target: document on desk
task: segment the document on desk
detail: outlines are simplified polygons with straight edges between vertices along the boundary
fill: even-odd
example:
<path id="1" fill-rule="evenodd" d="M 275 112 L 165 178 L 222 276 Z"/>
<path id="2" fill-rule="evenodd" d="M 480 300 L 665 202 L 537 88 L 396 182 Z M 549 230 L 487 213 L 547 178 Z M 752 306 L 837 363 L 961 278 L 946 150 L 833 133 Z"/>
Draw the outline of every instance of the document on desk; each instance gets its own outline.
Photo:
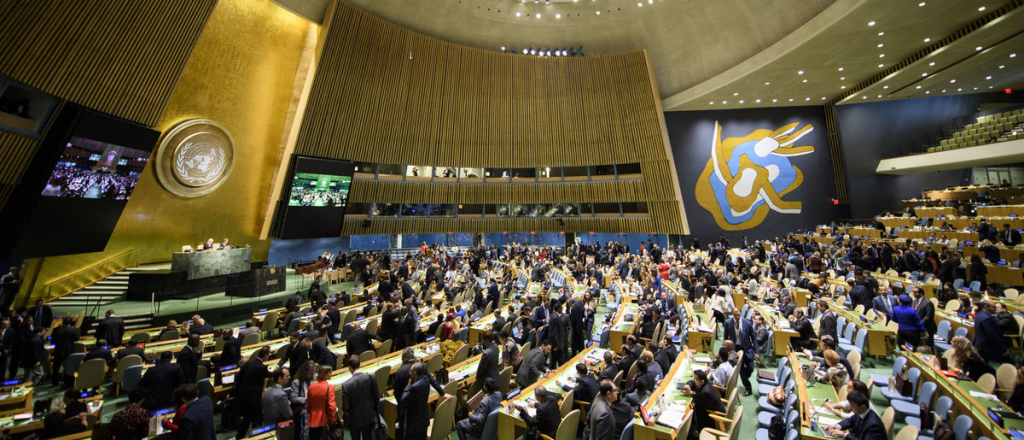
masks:
<path id="1" fill-rule="evenodd" d="M 1000 401 L 999 398 L 995 395 L 978 391 L 971 390 L 969 393 L 971 397 L 987 399 L 993 401 Z"/>
<path id="2" fill-rule="evenodd" d="M 670 405 L 667 410 L 660 415 L 655 423 L 675 429 L 679 429 L 683 424 L 684 420 L 683 420 L 686 413 L 686 407 L 679 405 Z"/>

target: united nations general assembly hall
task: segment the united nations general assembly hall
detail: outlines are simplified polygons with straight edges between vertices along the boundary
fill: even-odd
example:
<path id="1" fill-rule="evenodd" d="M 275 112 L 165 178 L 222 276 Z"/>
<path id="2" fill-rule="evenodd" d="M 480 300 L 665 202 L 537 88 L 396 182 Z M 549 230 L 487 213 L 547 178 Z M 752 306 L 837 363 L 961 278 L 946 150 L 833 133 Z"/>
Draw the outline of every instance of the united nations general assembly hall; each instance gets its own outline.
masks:
<path id="1" fill-rule="evenodd" d="M 1024 440 L 1024 0 L 0 0 L 0 440 Z"/>

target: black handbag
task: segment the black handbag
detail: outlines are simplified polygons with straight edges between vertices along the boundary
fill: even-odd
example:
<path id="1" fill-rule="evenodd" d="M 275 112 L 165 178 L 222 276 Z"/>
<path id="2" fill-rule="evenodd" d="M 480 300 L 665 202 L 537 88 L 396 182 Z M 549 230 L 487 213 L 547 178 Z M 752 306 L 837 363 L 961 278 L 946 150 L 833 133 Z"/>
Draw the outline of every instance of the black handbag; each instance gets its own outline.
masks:
<path id="1" fill-rule="evenodd" d="M 334 422 L 325 426 L 323 436 L 325 440 L 344 440 L 344 432 L 341 421 L 336 415 Z M 330 398 L 328 392 L 325 396 L 325 412 L 330 410 L 329 409 Z"/>

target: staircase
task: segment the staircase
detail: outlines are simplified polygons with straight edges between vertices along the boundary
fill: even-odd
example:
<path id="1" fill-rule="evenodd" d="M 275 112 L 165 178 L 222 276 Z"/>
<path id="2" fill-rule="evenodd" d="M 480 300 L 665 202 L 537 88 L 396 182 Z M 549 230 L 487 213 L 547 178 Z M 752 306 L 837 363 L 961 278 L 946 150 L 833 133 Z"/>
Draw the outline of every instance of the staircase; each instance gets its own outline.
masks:
<path id="1" fill-rule="evenodd" d="M 87 311 L 87 315 L 95 316 L 101 319 L 110 304 L 124 300 L 127 291 L 129 275 L 138 272 L 166 269 L 164 266 L 140 266 L 127 268 L 114 273 L 94 283 L 81 288 L 69 294 L 60 297 L 51 301 L 49 305 L 61 312 L 76 314 L 83 309 Z M 152 327 L 153 314 L 149 313 L 128 315 L 118 314 L 118 316 L 124 319 L 126 330 L 131 330 Z M 84 333 L 88 329 L 82 329 Z"/>

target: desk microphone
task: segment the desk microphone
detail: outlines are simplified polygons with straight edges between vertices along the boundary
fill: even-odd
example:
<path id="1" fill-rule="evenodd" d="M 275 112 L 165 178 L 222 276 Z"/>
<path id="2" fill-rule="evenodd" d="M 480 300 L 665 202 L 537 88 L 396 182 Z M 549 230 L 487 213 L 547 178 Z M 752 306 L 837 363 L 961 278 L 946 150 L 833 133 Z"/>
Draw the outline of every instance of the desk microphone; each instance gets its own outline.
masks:
<path id="1" fill-rule="evenodd" d="M 829 398 L 826 398 L 822 403 L 820 406 L 815 409 L 813 417 L 814 417 L 813 422 L 812 429 L 817 429 L 817 421 L 820 410 L 823 406 L 829 402 Z"/>

